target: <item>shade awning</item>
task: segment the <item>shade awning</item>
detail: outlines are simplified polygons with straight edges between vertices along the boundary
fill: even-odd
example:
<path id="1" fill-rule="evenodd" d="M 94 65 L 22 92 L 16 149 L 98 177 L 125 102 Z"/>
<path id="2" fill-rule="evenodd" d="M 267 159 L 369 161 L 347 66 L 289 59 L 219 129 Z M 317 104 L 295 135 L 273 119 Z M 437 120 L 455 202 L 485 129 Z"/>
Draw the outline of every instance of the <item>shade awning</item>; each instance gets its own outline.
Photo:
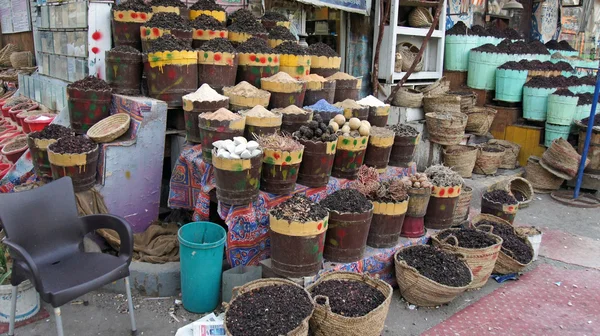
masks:
<path id="1" fill-rule="evenodd" d="M 319 7 L 327 7 L 344 11 L 362 14 L 367 16 L 370 15 L 371 7 L 371 0 L 298 0 L 299 2 Z"/>

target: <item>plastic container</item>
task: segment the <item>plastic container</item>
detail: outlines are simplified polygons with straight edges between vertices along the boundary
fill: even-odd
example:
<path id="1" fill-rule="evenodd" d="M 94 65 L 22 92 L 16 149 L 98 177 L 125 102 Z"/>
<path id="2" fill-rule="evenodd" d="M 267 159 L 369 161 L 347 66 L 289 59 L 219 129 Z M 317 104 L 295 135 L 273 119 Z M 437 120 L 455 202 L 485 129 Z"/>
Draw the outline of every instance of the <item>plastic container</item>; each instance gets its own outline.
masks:
<path id="1" fill-rule="evenodd" d="M 39 311 L 41 307 L 39 295 L 33 285 L 29 280 L 26 280 L 17 286 L 17 305 L 15 317 L 15 321 L 18 322 L 25 321 L 35 316 Z M 0 286 L 0 313 L 0 323 L 8 324 L 12 297 L 12 287 L 10 284 Z"/>
<path id="2" fill-rule="evenodd" d="M 2 179 L 8 172 L 13 166 L 13 164 L 11 163 L 0 163 L 0 179 Z"/>
<path id="3" fill-rule="evenodd" d="M 547 116 L 546 121 L 551 124 L 558 125 L 562 125 L 566 126 L 571 125 L 576 114 L 577 108 L 578 97 L 560 96 L 552 94 L 548 98 L 548 103 Z"/>
<path id="4" fill-rule="evenodd" d="M 232 292 L 234 288 L 244 285 L 252 281 L 260 279 L 262 276 L 262 266 L 248 266 L 240 265 L 227 270 L 222 273 L 221 301 L 225 302 L 229 302 L 232 298 Z"/>
<path id="5" fill-rule="evenodd" d="M 445 49 L 444 66 L 445 70 L 454 71 L 459 71 L 463 72 L 468 70 L 468 63 L 470 50 L 479 46 L 479 36 L 473 35 L 447 35 L 445 41 Z"/>
<path id="6" fill-rule="evenodd" d="M 39 104 L 35 103 L 23 103 L 10 108 L 8 112 L 11 119 L 18 125 L 20 125 L 20 121 L 17 117 L 18 114 L 25 111 L 31 111 L 39 108 Z"/>
<path id="7" fill-rule="evenodd" d="M 194 313 L 201 313 L 213 311 L 219 305 L 222 270 L 226 232 L 222 227 L 217 224 L 209 222 L 192 222 L 181 227 L 178 231 L 178 238 L 180 245 L 181 285 L 183 306 L 187 310 Z"/>
<path id="8" fill-rule="evenodd" d="M 8 151 L 6 150 L 9 145 L 14 142 L 10 141 L 4 145 L 0 152 L 3 155 L 10 161 L 15 164 L 19 159 L 25 152 L 28 148 L 26 143 L 20 148 Z"/>
<path id="9" fill-rule="evenodd" d="M 506 62 L 506 55 L 502 54 L 476 51 L 471 50 L 469 56 L 469 62 L 467 80 L 468 87 L 477 89 L 488 90 L 494 90 L 496 83 L 496 68 Z"/>
<path id="10" fill-rule="evenodd" d="M 43 116 L 49 118 L 47 119 L 43 118 L 39 118 L 42 116 L 33 116 L 27 117 L 24 121 L 25 124 L 29 126 L 30 132 L 32 132 L 41 131 L 50 124 L 51 124 L 54 119 L 55 119 L 56 115 L 52 114 L 43 115 Z"/>
<path id="11" fill-rule="evenodd" d="M 508 102 L 522 102 L 523 87 L 526 82 L 528 72 L 525 70 L 497 69 L 496 72 L 496 83 L 495 96 L 497 100 Z"/>
<path id="12" fill-rule="evenodd" d="M 538 259 L 540 247 L 541 245 L 543 233 L 538 234 L 534 235 L 529 236 L 529 234 L 527 237 L 532 246 L 534 253 L 533 260 L 531 261 L 535 261 Z"/>
<path id="13" fill-rule="evenodd" d="M 523 89 L 523 118 L 526 119 L 538 121 L 545 121 L 547 116 L 548 102 L 548 98 L 551 94 L 557 90 L 556 88 L 535 88 L 524 86 Z"/>
<path id="14" fill-rule="evenodd" d="M 553 141 L 559 138 L 563 138 L 563 139 L 567 140 L 570 132 L 571 126 L 557 125 L 551 124 L 547 122 L 545 124 L 545 137 L 544 146 L 550 147 Z"/>
<path id="15" fill-rule="evenodd" d="M 404 219 L 402 228 L 400 236 L 408 238 L 417 238 L 421 237 L 425 234 L 424 221 L 424 217 L 414 217 L 406 215 Z"/>

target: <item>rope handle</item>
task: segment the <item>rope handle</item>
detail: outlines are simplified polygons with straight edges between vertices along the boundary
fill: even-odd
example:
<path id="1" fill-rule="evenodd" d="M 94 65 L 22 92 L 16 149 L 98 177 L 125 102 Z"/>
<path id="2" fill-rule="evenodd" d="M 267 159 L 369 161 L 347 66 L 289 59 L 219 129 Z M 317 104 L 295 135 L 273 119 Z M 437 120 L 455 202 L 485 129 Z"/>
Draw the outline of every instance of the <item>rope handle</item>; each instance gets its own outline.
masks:
<path id="1" fill-rule="evenodd" d="M 492 225 L 486 224 L 481 224 L 483 225 L 479 225 L 476 227 L 477 229 L 482 228 L 483 230 L 481 231 L 486 231 L 483 229 L 486 229 L 486 227 L 489 234 L 493 233 L 493 231 L 494 227 Z"/>
<path id="2" fill-rule="evenodd" d="M 447 244 L 454 245 L 452 246 L 458 247 L 459 243 L 457 237 L 455 235 L 451 234 L 450 235 L 443 239 L 442 238 L 442 242 Z M 449 241 L 451 237 L 454 241 L 454 244 L 453 244 L 449 242 Z"/>

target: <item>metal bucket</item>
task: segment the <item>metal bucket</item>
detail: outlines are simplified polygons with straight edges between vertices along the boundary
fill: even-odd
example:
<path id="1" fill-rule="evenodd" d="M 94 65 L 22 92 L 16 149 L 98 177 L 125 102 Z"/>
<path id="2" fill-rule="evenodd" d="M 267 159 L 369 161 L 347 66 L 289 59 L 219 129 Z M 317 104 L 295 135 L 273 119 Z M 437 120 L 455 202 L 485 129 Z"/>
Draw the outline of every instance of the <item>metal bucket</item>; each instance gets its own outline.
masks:
<path id="1" fill-rule="evenodd" d="M 140 54 L 135 54 L 126 52 L 110 51 L 105 52 L 106 74 L 107 83 L 113 88 L 113 93 L 134 96 L 139 96 L 141 91 L 141 83 L 143 68 L 142 58 Z"/>
<path id="2" fill-rule="evenodd" d="M 144 55 L 144 68 L 147 78 L 149 92 L 149 96 L 156 99 L 165 101 L 169 108 L 175 108 L 182 107 L 182 97 L 187 94 L 196 91 L 198 87 L 198 54 L 194 51 L 170 51 L 166 52 L 149 53 Z"/>
<path id="3" fill-rule="evenodd" d="M 327 261 L 334 262 L 342 262 L 344 263 L 358 261 L 363 257 L 373 214 L 373 205 L 369 211 L 362 213 L 341 213 L 334 211 L 329 211 L 329 222 L 324 250 L 324 257 Z"/>
<path id="4" fill-rule="evenodd" d="M 336 153 L 337 141 L 325 142 L 299 139 L 299 142 L 305 146 L 302 162 L 300 168 L 297 183 L 313 188 L 323 187 L 328 184 L 329 178 L 331 174 L 335 155 Z"/>

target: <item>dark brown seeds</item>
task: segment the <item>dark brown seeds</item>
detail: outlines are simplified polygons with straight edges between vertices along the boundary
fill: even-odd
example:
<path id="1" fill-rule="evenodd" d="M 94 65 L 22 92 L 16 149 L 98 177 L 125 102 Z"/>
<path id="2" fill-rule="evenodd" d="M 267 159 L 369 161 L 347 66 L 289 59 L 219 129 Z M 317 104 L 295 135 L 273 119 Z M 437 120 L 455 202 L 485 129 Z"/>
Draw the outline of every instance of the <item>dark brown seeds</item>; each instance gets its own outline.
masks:
<path id="1" fill-rule="evenodd" d="M 88 152 L 95 149 L 98 145 L 88 138 L 84 136 L 69 136 L 61 138 L 56 142 L 50 145 L 49 149 L 56 153 L 63 154 L 79 154 Z"/>
<path id="2" fill-rule="evenodd" d="M 441 284 L 453 287 L 462 287 L 468 285 L 471 280 L 471 272 L 464 262 L 459 259 L 456 255 L 445 252 L 431 246 L 425 245 L 421 245 L 403 249 L 397 256 L 398 260 L 404 260 L 410 266 L 414 268 L 423 276 Z"/>
<path id="3" fill-rule="evenodd" d="M 112 90 L 109 84 L 105 82 L 105 81 L 94 76 L 88 76 L 83 79 L 72 83 L 68 85 L 68 88 L 82 90 L 112 91 Z"/>
<path id="4" fill-rule="evenodd" d="M 311 295 L 314 297 L 318 295 L 324 296 L 329 298 L 329 305 L 334 313 L 347 317 L 357 317 L 364 316 L 378 307 L 385 301 L 385 296 L 377 289 L 363 282 L 355 281 L 332 280 L 322 282 L 312 289 Z M 316 304 L 324 304 L 323 300 L 319 297 Z"/>

